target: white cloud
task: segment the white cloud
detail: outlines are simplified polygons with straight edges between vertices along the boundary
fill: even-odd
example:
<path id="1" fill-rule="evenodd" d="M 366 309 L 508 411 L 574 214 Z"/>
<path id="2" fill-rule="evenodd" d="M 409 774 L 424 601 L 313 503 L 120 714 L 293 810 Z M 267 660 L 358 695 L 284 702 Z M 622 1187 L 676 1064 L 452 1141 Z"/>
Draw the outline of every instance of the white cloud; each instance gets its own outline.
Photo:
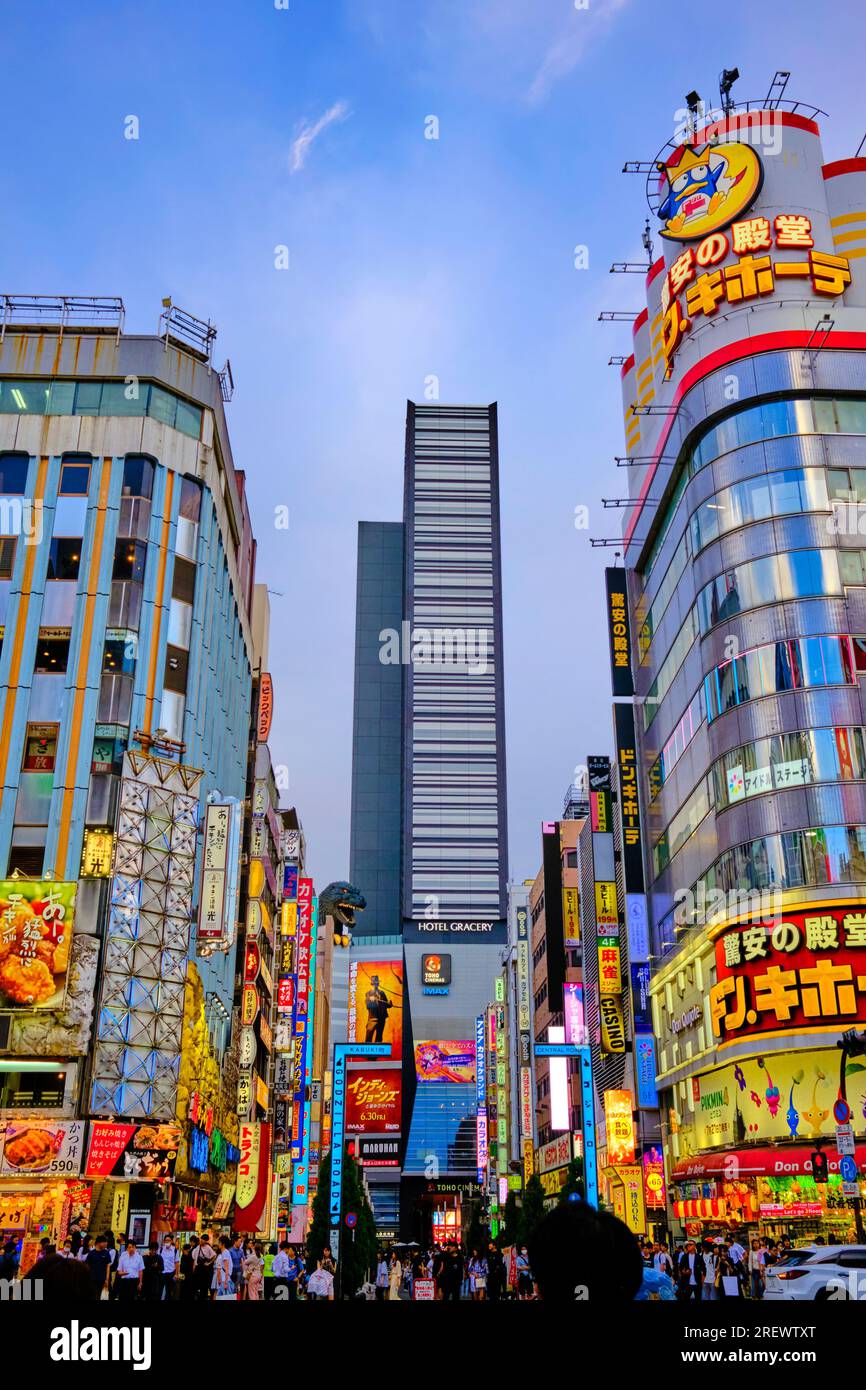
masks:
<path id="1" fill-rule="evenodd" d="M 346 120 L 350 114 L 348 104 L 343 101 L 337 101 L 313 124 L 303 122 L 291 148 L 291 169 L 293 173 L 301 170 L 304 166 L 313 143 L 323 131 L 331 125 Z"/>
<path id="2" fill-rule="evenodd" d="M 575 70 L 581 63 L 589 50 L 612 26 L 621 10 L 628 4 L 628 0 L 591 0 L 586 9 L 575 9 L 569 17 L 567 27 L 549 47 L 528 91 L 528 100 L 534 104 L 544 99 L 555 84 Z"/>

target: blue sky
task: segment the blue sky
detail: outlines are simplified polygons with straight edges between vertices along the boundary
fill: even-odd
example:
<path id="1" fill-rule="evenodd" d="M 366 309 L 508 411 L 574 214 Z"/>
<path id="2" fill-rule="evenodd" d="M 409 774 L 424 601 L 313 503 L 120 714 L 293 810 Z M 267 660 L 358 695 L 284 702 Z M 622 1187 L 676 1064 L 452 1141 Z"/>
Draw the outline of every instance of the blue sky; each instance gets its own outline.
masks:
<path id="1" fill-rule="evenodd" d="M 610 746 L 610 698 L 603 615 L 603 553 L 574 528 L 574 507 L 590 506 L 590 535 L 613 535 L 618 523 L 598 500 L 625 492 L 612 456 L 623 451 L 618 373 L 607 357 L 630 351 L 630 329 L 597 324 L 600 309 L 641 307 L 641 278 L 607 274 L 613 259 L 640 259 L 644 182 L 619 173 L 625 159 L 651 159 L 671 134 L 685 91 L 695 88 L 715 104 L 720 69 L 740 67 L 739 98 L 762 98 L 777 67 L 792 70 L 788 95 L 822 107 L 825 158 L 852 156 L 865 132 L 863 2 L 688 5 L 676 0 L 524 0 L 290 0 L 287 11 L 266 0 L 43 1 L 6 10 L 6 214 L 0 222 L 0 256 L 7 290 L 122 295 L 130 332 L 154 331 L 163 296 L 218 325 L 217 360 L 232 360 L 237 390 L 228 411 L 236 464 L 247 471 L 261 578 L 274 590 L 271 665 L 275 680 L 274 761 L 287 764 L 319 884 L 348 874 L 356 525 L 359 519 L 400 519 L 405 398 L 422 399 L 427 375 L 439 376 L 442 401 L 498 401 L 500 410 L 511 873 L 518 880 L 538 870 L 540 820 L 556 817 L 576 763 Z M 274 528 L 274 508 L 291 507 L 290 531 Z M 576 244 L 589 247 L 589 270 L 574 270 Z M 139 117 L 140 139 L 123 139 L 126 116 Z M 289 270 L 274 269 L 274 247 L 289 247 Z M 423 138 L 429 115 L 439 119 L 439 140 Z"/>

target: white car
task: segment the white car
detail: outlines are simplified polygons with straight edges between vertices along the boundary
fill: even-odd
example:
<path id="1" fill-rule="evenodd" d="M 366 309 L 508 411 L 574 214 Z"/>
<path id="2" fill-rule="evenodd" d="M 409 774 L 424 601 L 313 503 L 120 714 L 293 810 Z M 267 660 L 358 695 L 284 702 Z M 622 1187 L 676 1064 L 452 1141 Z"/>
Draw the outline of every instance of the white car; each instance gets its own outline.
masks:
<path id="1" fill-rule="evenodd" d="M 809 1245 L 786 1252 L 778 1263 L 766 1269 L 765 1299 L 775 1301 L 813 1301 L 866 1300 L 866 1245 Z"/>

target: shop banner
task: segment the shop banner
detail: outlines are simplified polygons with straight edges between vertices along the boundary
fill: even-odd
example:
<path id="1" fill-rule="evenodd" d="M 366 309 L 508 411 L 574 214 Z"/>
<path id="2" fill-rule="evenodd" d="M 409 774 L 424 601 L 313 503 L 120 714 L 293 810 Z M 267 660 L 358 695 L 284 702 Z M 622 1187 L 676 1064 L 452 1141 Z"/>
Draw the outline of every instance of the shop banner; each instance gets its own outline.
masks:
<path id="1" fill-rule="evenodd" d="M 398 1061 L 402 1055 L 402 1035 L 403 963 L 401 959 L 386 961 L 351 961 L 349 979 L 349 1041 L 390 1044 L 390 1058 Z"/>
<path id="2" fill-rule="evenodd" d="M 173 1177 L 182 1134 L 180 1126 L 167 1124 L 117 1124 L 109 1122 L 91 1122 L 84 1175 L 91 1178 L 115 1178 L 146 1181 L 161 1180 Z"/>
<path id="3" fill-rule="evenodd" d="M 73 927 L 77 883 L 10 879 L 0 881 L 0 1013 L 24 1012 L 61 1009 L 64 1003 Z"/>
<path id="4" fill-rule="evenodd" d="M 81 1172 L 83 1154 L 85 1122 L 40 1119 L 17 1121 L 0 1121 L 0 1176 L 59 1175 L 78 1176 Z"/>
<path id="5" fill-rule="evenodd" d="M 415 1043 L 415 1059 L 416 1077 L 419 1084 L 438 1083 L 476 1083 L 476 1044 L 474 1040 L 451 1041 L 436 1040 Z"/>
<path id="6" fill-rule="evenodd" d="M 388 1070 L 377 1068 L 350 1071 L 346 1083 L 345 1132 L 359 1134 L 382 1134 L 399 1133 L 401 1128 L 402 1077 L 400 1070 Z"/>

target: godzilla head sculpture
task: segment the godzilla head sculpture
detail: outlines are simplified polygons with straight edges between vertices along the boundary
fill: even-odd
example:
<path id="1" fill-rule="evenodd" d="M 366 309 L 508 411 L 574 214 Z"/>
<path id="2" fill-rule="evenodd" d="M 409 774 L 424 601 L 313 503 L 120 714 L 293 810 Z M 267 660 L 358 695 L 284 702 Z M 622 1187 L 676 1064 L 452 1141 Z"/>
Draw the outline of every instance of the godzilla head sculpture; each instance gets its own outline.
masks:
<path id="1" fill-rule="evenodd" d="M 336 944 L 345 947 L 349 947 L 355 923 L 355 913 L 366 908 L 366 899 L 354 886 L 345 881 L 337 881 L 324 888 L 319 895 L 319 914 L 320 920 L 328 915 L 332 916 L 335 926 L 334 939 Z"/>

